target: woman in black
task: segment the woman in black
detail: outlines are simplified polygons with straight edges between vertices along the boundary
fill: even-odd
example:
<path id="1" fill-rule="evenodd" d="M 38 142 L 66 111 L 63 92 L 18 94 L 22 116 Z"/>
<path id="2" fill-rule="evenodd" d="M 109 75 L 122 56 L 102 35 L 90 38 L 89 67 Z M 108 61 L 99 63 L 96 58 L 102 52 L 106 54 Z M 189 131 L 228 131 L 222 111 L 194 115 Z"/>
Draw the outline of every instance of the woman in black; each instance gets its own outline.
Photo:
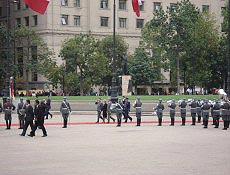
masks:
<path id="1" fill-rule="evenodd" d="M 107 120 L 107 103 L 105 99 L 102 109 L 103 116 L 103 120 L 104 122 L 106 118 Z"/>

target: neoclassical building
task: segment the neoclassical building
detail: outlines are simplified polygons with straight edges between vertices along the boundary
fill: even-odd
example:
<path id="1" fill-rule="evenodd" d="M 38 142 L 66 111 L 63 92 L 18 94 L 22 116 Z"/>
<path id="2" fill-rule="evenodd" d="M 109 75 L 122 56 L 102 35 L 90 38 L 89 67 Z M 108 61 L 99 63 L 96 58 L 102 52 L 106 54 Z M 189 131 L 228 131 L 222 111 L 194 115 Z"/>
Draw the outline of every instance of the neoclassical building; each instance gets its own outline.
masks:
<path id="1" fill-rule="evenodd" d="M 22 0 L 18 0 L 17 4 L 13 0 L 9 0 L 10 12 L 10 23 L 12 28 L 18 26 L 23 25 L 28 27 L 37 31 L 47 44 L 49 48 L 53 50 L 56 54 L 55 59 L 61 64 L 61 60 L 58 56 L 62 44 L 65 39 L 71 37 L 76 34 L 83 33 L 90 33 L 96 37 L 100 38 L 108 35 L 112 35 L 113 29 L 113 0 L 50 0 L 48 8 L 44 15 L 40 15 L 28 8 Z M 141 34 L 141 29 L 147 21 L 149 21 L 152 17 L 152 12 L 161 8 L 166 9 L 171 6 L 175 5 L 178 0 L 144 0 L 141 8 L 141 16 L 137 18 L 132 8 L 131 0 L 116 0 L 116 33 L 123 36 L 129 47 L 129 52 L 132 53 L 139 45 Z M 216 22 L 219 27 L 223 19 L 222 13 L 222 9 L 225 5 L 225 0 L 192 0 L 190 1 L 203 11 L 205 10 L 215 14 L 216 18 Z M 41 89 L 45 79 L 39 75 L 34 76 L 30 75 L 29 80 L 32 87 Z M 0 0 L 0 22 L 3 23 L 6 19 L 6 10 L 7 4 L 6 0 Z M 169 73 L 162 71 L 165 78 L 161 83 L 166 85 L 170 82 Z"/>

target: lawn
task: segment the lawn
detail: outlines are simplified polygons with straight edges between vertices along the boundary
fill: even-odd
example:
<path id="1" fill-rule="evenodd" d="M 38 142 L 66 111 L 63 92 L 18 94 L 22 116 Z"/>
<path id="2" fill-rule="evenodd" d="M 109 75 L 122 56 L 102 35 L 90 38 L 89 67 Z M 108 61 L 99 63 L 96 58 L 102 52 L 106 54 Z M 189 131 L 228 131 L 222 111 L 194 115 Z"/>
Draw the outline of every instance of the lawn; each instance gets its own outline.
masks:
<path id="1" fill-rule="evenodd" d="M 194 99 L 192 98 L 199 99 L 208 99 L 212 100 L 214 99 L 218 99 L 218 96 L 216 95 L 162 95 L 158 96 L 157 95 L 153 96 L 130 96 L 127 97 L 131 100 L 135 100 L 138 97 L 142 98 L 140 99 L 142 100 L 146 100 L 148 101 L 153 100 L 153 101 L 161 99 L 164 101 L 170 100 L 173 99 L 177 100 L 184 99 Z M 84 101 L 88 101 L 95 100 L 99 98 L 103 99 L 107 99 L 110 97 L 106 96 L 67 96 L 68 101 L 69 100 Z M 61 100 L 64 98 L 61 96 L 53 96 L 52 95 L 51 100 Z M 33 97 L 23 97 L 25 98 L 32 99 L 36 99 Z M 38 97 L 39 100 L 47 98 L 45 97 Z M 118 97 L 121 98 L 123 97 Z"/>

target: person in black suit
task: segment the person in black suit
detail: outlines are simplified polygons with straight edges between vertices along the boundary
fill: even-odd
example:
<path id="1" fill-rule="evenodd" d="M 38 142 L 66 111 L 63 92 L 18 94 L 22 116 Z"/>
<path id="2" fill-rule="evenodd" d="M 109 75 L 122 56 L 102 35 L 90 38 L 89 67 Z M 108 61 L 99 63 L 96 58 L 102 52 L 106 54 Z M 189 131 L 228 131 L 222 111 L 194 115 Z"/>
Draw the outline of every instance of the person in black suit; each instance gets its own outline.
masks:
<path id="1" fill-rule="evenodd" d="M 22 133 L 21 132 L 20 136 L 25 136 L 28 126 L 30 125 L 32 131 L 34 127 L 33 123 L 34 117 L 34 113 L 33 108 L 30 103 L 30 100 L 27 99 L 25 105 L 25 125 L 24 125 Z"/>
<path id="2" fill-rule="evenodd" d="M 39 103 L 39 101 L 37 100 L 35 100 L 35 106 L 34 110 L 35 120 L 35 125 L 33 129 L 28 136 L 32 136 L 31 137 L 35 136 L 35 132 L 38 127 L 40 127 L 40 130 L 41 128 L 43 132 L 43 136 L 41 137 L 46 137 L 47 135 L 46 128 L 45 130 L 44 124 L 45 110 L 45 105 L 44 107 L 43 103 Z"/>

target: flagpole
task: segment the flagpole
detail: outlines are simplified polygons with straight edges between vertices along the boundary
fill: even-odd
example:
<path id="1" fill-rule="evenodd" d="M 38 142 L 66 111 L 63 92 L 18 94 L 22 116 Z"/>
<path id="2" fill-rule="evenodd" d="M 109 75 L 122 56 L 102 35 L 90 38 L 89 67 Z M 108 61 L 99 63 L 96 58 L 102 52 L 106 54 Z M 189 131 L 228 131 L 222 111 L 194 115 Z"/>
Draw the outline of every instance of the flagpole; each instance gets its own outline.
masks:
<path id="1" fill-rule="evenodd" d="M 116 71 L 115 68 L 116 52 L 115 54 L 116 44 L 116 0 L 114 0 L 113 7 L 113 40 L 112 57 L 112 77 L 111 94 L 111 99 L 112 103 L 114 103 L 118 101 L 117 92 L 117 83 L 115 71 Z"/>

